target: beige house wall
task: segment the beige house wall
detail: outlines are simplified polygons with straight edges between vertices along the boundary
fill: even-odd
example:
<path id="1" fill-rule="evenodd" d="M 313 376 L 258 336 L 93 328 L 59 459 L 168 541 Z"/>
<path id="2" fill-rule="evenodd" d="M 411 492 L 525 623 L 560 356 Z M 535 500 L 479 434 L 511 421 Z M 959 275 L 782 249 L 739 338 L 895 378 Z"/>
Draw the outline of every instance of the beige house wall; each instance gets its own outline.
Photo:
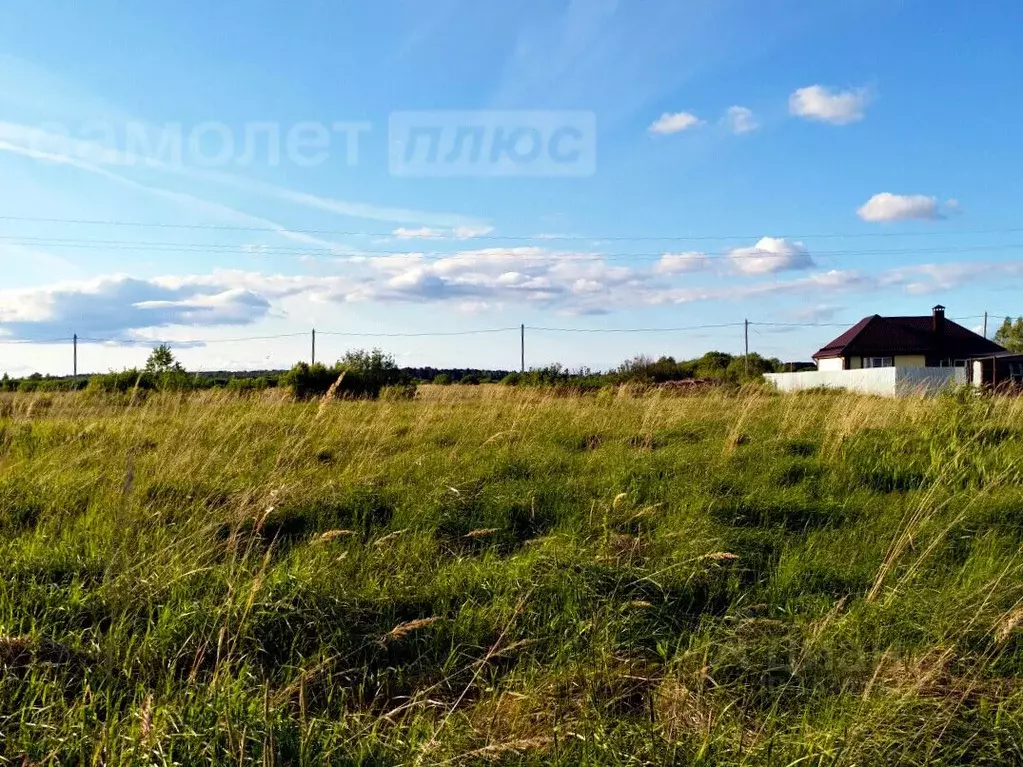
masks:
<path id="1" fill-rule="evenodd" d="M 899 368 L 920 367 L 926 367 L 926 359 L 924 355 L 904 355 L 902 356 L 895 356 L 894 361 L 895 367 Z"/>
<path id="2" fill-rule="evenodd" d="M 849 369 L 864 369 L 863 358 L 858 356 L 849 357 L 849 366 L 845 367 L 845 361 L 843 357 L 823 358 L 817 360 L 817 367 L 820 372 L 831 372 Z M 894 367 L 902 369 L 927 367 L 925 355 L 898 355 L 893 357 Z"/>

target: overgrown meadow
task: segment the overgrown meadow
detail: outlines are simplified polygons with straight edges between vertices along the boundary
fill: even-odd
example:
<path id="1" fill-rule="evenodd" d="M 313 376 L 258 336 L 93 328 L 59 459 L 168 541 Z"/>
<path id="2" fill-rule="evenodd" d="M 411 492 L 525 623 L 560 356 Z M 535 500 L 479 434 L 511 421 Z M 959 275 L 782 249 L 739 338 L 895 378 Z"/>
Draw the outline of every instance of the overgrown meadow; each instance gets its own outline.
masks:
<path id="1" fill-rule="evenodd" d="M 1023 761 L 1023 399 L 976 397 L 889 400 L 825 393 L 779 396 L 757 388 L 679 396 L 606 391 L 593 395 L 487 386 L 421 388 L 416 400 L 294 402 L 282 392 L 125 395 L 11 394 L 0 400 L 0 764 L 630 764 L 781 765 L 1003 764 Z"/>

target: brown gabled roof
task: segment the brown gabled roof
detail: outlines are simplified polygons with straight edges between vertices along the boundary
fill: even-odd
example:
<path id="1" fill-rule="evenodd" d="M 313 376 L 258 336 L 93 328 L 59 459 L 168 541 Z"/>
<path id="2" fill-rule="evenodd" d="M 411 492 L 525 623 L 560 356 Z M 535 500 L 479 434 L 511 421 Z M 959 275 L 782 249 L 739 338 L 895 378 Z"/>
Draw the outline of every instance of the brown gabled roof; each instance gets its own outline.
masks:
<path id="1" fill-rule="evenodd" d="M 856 356 L 871 356 L 920 355 L 959 359 L 1002 352 L 1005 348 L 948 319 L 944 319 L 944 329 L 942 333 L 935 333 L 933 316 L 889 317 L 874 315 L 862 320 L 812 355 L 815 360 L 821 358 Z"/>

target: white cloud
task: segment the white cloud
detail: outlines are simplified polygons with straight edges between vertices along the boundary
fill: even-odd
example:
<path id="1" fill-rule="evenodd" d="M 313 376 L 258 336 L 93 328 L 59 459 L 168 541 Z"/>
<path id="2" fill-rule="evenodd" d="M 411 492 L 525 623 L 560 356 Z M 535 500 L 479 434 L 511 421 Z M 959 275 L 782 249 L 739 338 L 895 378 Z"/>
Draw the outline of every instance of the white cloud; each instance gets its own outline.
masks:
<path id="1" fill-rule="evenodd" d="M 871 92 L 864 87 L 841 91 L 833 90 L 820 84 L 797 89 L 789 98 L 789 110 L 791 114 L 808 119 L 839 125 L 844 125 L 864 119 L 864 110 L 871 100 Z"/>
<path id="2" fill-rule="evenodd" d="M 429 227 L 411 228 L 401 227 L 396 229 L 392 232 L 393 236 L 399 239 L 440 239 L 444 238 L 445 234 L 444 230 Z"/>
<path id="3" fill-rule="evenodd" d="M 856 211 L 859 217 L 865 221 L 874 222 L 887 222 L 909 220 L 939 220 L 947 217 L 936 197 L 919 194 L 901 195 L 884 192 L 873 196 Z M 946 202 L 944 207 L 953 211 L 958 211 L 958 201 L 953 199 Z"/>
<path id="4" fill-rule="evenodd" d="M 757 130 L 760 126 L 753 111 L 748 108 L 736 105 L 729 107 L 724 118 L 731 131 L 736 134 L 741 134 L 751 132 Z"/>
<path id="5" fill-rule="evenodd" d="M 425 227 L 413 228 L 401 227 L 394 230 L 391 234 L 398 239 L 444 239 L 465 240 L 484 237 L 494 231 L 494 227 L 486 225 L 477 225 L 475 226 L 460 226 L 450 229 L 444 229 L 432 227 Z"/>
<path id="6" fill-rule="evenodd" d="M 759 275 L 812 268 L 815 264 L 806 246 L 801 242 L 791 242 L 783 238 L 763 237 L 754 246 L 731 249 L 728 256 L 734 268 L 741 273 L 749 275 Z"/>
<path id="7" fill-rule="evenodd" d="M 653 270 L 659 274 L 678 274 L 689 273 L 704 270 L 709 266 L 710 260 L 707 255 L 701 252 L 690 251 L 678 253 L 664 253 L 656 263 Z"/>
<path id="8" fill-rule="evenodd" d="M 452 231 L 452 235 L 454 239 L 463 240 L 472 239 L 480 237 L 485 237 L 494 231 L 494 227 L 486 225 L 480 225 L 478 226 L 463 226 L 455 227 Z"/>
<path id="9" fill-rule="evenodd" d="M 957 289 L 967 283 L 985 279 L 1004 280 L 1023 277 L 1023 262 L 1015 261 L 1000 261 L 998 262 L 979 262 L 975 263 L 955 262 L 940 264 L 923 264 L 897 268 L 886 271 L 879 278 L 879 283 L 887 287 L 895 286 L 904 288 L 907 293 L 914 295 L 920 295 Z M 1010 287 L 1004 283 L 1001 287 Z"/>
<path id="10" fill-rule="evenodd" d="M 681 132 L 698 126 L 704 122 L 691 113 L 685 112 L 679 112 L 675 113 L 665 113 L 652 124 L 648 129 L 650 133 L 660 135 L 666 135 Z"/>
<path id="11" fill-rule="evenodd" d="M 830 270 L 791 280 L 773 280 L 738 286 L 675 288 L 660 291 L 650 296 L 648 303 L 655 304 L 671 303 L 676 304 L 709 301 L 742 301 L 765 296 L 811 293 L 818 295 L 825 293 L 838 293 L 863 290 L 877 287 L 877 280 L 863 275 L 855 270 Z"/>
<path id="12" fill-rule="evenodd" d="M 75 333 L 88 338 L 128 340 L 137 329 L 162 328 L 174 325 L 214 326 L 251 324 L 268 316 L 271 304 L 267 298 L 241 285 L 171 279 L 144 280 L 117 275 L 74 283 L 60 283 L 46 287 L 0 291 L 0 327 L 5 336 L 13 338 L 46 339 L 65 338 Z"/>
<path id="13" fill-rule="evenodd" d="M 989 280 L 1013 288 L 1023 279 L 1023 262 L 951 263 L 915 265 L 866 274 L 856 270 L 828 270 L 789 279 L 771 278 L 737 284 L 673 287 L 654 269 L 610 265 L 591 254 L 549 251 L 537 248 L 469 250 L 440 260 L 430 260 L 421 254 L 366 260 L 341 275 L 285 275 L 246 271 L 218 270 L 211 273 L 142 279 L 119 275 L 33 288 L 0 291 L 0 338 L 27 340 L 66 340 L 73 332 L 84 338 L 123 341 L 177 337 L 191 342 L 215 327 L 251 325 L 273 318 L 307 314 L 311 305 L 368 302 L 446 303 L 459 312 L 476 313 L 516 304 L 574 315 L 593 315 L 648 306 L 715 301 L 742 301 L 791 295 L 806 299 L 807 309 L 794 317 L 819 322 L 831 316 L 831 296 L 899 291 L 913 296 L 962 288 L 965 283 Z M 787 247 L 762 240 L 757 250 L 778 254 Z M 793 243 L 787 243 L 788 252 L 799 252 Z"/>

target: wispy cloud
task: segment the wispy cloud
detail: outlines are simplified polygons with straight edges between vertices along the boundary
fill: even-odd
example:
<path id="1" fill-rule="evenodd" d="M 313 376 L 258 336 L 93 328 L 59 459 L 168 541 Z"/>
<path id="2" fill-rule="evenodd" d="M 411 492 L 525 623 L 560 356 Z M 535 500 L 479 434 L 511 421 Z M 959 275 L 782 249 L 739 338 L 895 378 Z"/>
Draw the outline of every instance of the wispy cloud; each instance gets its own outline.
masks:
<path id="1" fill-rule="evenodd" d="M 724 119 L 731 132 L 735 134 L 742 134 L 751 132 L 758 129 L 760 125 L 755 115 L 752 110 L 746 107 L 736 105 L 729 107 L 726 111 Z"/>
<path id="2" fill-rule="evenodd" d="M 0 140 L 0 152 L 8 152 L 40 161 L 71 167 L 103 178 L 115 184 L 167 200 L 190 210 L 200 210 L 223 220 L 267 230 L 285 238 L 318 249 L 322 249 L 337 253 L 354 252 L 350 246 L 334 241 L 327 240 L 305 233 L 293 231 L 274 221 L 248 214 L 231 207 L 186 193 L 141 183 L 99 165 L 79 159 L 71 155 L 45 151 Z"/>
<path id="3" fill-rule="evenodd" d="M 233 188 L 254 195 L 288 202 L 303 207 L 342 216 L 367 220 L 427 226 L 482 228 L 490 225 L 472 217 L 456 214 L 430 212 L 347 201 L 298 191 L 235 174 L 166 162 L 156 156 L 130 152 L 91 141 L 85 141 L 10 122 L 0 122 L 0 139 L 8 151 L 19 151 L 23 154 L 68 164 L 84 169 L 82 163 L 93 168 L 100 166 L 119 166 L 123 169 L 143 169 Z M 159 147 L 166 137 L 157 130 L 148 143 Z"/>

